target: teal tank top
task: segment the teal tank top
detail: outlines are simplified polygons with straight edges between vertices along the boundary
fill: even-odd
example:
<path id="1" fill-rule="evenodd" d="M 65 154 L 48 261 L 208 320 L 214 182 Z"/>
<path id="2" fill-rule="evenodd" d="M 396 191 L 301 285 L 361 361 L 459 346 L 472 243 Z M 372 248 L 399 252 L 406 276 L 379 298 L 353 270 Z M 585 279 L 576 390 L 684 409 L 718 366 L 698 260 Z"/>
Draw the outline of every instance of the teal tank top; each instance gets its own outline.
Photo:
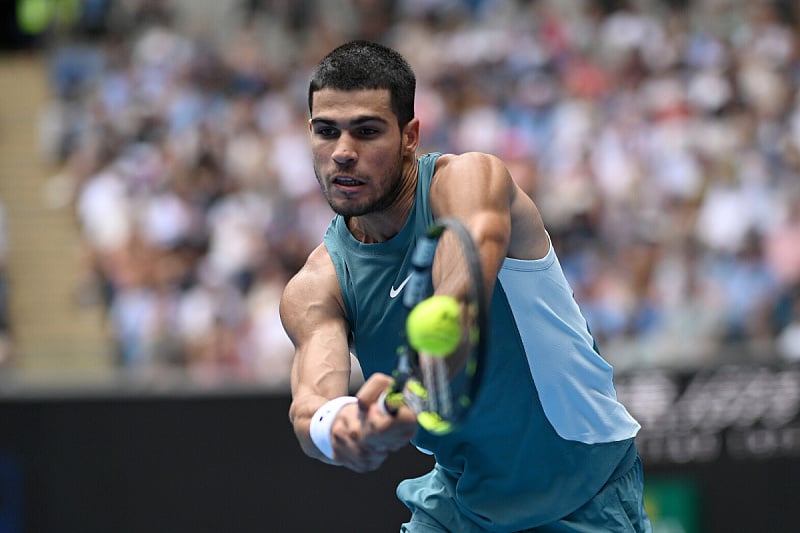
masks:
<path id="1" fill-rule="evenodd" d="M 633 440 L 640 426 L 617 400 L 612 381 L 612 369 L 599 353 L 551 246 L 545 258 L 529 261 L 506 259 L 498 276 L 491 303 L 489 354 L 483 385 L 463 427 L 452 435 L 436 436 L 420 430 L 413 444 L 434 454 L 438 468 L 456 480 L 456 503 L 464 514 L 486 530 L 517 531 L 532 528 L 567 515 L 589 500 L 610 479 L 631 467 L 637 455 Z M 352 334 L 351 347 L 366 377 L 376 372 L 391 373 L 396 362 L 396 349 L 402 338 L 405 314 L 399 292 L 408 273 L 409 260 L 416 240 L 433 221 L 428 197 L 438 152 L 418 158 L 418 182 L 415 201 L 405 225 L 397 235 L 384 243 L 362 244 L 351 235 L 342 217 L 336 215 L 323 238 L 336 269 Z"/>

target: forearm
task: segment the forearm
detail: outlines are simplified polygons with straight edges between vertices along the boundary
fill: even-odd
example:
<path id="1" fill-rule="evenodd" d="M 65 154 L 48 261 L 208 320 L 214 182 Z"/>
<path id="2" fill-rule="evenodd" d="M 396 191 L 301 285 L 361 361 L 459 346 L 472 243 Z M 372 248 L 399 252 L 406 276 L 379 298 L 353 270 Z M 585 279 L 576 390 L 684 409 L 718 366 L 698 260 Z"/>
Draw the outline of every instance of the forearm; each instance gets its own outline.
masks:
<path id="1" fill-rule="evenodd" d="M 330 462 L 314 443 L 311 437 L 311 422 L 318 409 L 330 400 L 348 394 L 351 374 L 350 355 L 344 333 L 317 323 L 312 334 L 306 337 L 303 342 L 299 342 L 295 352 L 291 378 L 292 386 L 292 401 L 289 411 L 289 418 L 302 450 L 309 456 L 323 461 Z"/>
<path id="2" fill-rule="evenodd" d="M 333 398 L 317 395 L 310 395 L 292 402 L 290 409 L 290 419 L 297 439 L 304 453 L 310 457 L 331 464 L 338 463 L 328 456 L 314 440 L 312 433 L 312 421 L 315 416 L 319 417 L 321 408 L 334 402 L 339 398 L 349 398 L 346 402 L 335 404 L 337 413 L 329 411 L 325 414 L 329 417 L 335 417 L 340 409 L 347 403 L 351 402 L 350 397 L 340 396 Z M 332 418 L 329 418 L 327 428 L 332 422 Z M 319 435 L 319 428 L 316 433 Z"/>
<path id="3" fill-rule="evenodd" d="M 325 461 L 326 459 L 324 456 L 313 443 L 310 436 L 310 424 L 312 416 L 318 407 L 324 404 L 327 400 L 320 396 L 293 401 L 290 408 L 289 417 L 297 439 L 303 452 L 310 457 Z"/>
<path id="4" fill-rule="evenodd" d="M 322 347 L 310 350 L 301 348 L 296 350 L 292 373 L 292 401 L 289 411 L 289 419 L 302 450 L 309 456 L 324 462 L 333 463 L 314 442 L 311 433 L 312 421 L 319 408 L 335 398 L 347 395 L 349 390 L 350 376 L 350 357 L 345 345 L 340 356 L 333 352 L 325 352 Z M 335 346 L 335 343 L 328 343 L 328 347 Z"/>

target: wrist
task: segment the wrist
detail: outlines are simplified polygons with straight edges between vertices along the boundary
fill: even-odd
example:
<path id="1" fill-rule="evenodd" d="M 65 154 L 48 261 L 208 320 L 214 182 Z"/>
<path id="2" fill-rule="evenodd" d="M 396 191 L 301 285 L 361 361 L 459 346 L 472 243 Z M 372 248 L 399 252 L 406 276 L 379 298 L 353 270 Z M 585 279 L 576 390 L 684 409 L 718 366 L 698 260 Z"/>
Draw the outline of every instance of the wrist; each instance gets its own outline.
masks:
<path id="1" fill-rule="evenodd" d="M 331 438 L 331 429 L 336 417 L 341 409 L 347 405 L 358 402 L 357 397 L 351 396 L 342 396 L 330 400 L 321 406 L 314 414 L 311 420 L 310 429 L 310 437 L 312 441 L 321 453 L 331 461 L 335 461 L 333 454 Z"/>

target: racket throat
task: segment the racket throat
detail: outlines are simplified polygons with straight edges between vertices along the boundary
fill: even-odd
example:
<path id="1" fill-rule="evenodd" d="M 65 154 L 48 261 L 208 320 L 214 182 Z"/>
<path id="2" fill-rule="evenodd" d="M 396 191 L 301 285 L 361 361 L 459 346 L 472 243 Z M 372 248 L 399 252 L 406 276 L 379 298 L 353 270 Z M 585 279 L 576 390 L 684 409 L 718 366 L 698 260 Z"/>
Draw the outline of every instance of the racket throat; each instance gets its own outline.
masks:
<path id="1" fill-rule="evenodd" d="M 423 385 L 427 392 L 427 402 L 426 411 L 437 414 L 442 420 L 450 420 L 453 416 L 453 406 L 448 375 L 449 370 L 444 358 L 423 356 L 421 360 L 423 379 Z"/>

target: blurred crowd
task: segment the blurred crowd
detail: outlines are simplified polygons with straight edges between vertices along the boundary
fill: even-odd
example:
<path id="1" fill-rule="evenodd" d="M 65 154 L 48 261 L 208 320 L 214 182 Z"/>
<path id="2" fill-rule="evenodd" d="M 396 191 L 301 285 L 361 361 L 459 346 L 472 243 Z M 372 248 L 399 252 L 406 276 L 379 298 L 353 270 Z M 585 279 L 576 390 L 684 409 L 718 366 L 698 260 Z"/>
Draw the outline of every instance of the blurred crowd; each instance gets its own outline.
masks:
<path id="1" fill-rule="evenodd" d="M 9 298 L 9 285 L 7 273 L 7 261 L 9 250 L 9 235 L 6 218 L 6 209 L 3 203 L 0 201 L 0 369 L 4 368 L 11 360 L 12 349 L 11 332 L 9 310 L 10 305 Z"/>
<path id="2" fill-rule="evenodd" d="M 422 152 L 488 151 L 503 157 L 520 186 L 538 203 L 574 292 L 606 357 L 622 369 L 656 365 L 689 367 L 726 361 L 800 359 L 800 14 L 791 1 L 443 0 L 231 1 L 223 23 L 185 27 L 177 2 L 151 0 L 85 1 L 80 15 L 49 46 L 53 99 L 42 120 L 42 151 L 62 169 L 49 181 L 48 196 L 53 207 L 73 208 L 85 240 L 87 281 L 79 290 L 87 305 L 103 305 L 118 346 L 118 364 L 130 368 L 178 367 L 276 383 L 287 380 L 292 350 L 280 326 L 277 303 L 284 284 L 319 240 L 332 214 L 317 188 L 308 151 L 306 90 L 310 68 L 332 47 L 351 38 L 377 39 L 404 52 L 417 72 Z"/>

